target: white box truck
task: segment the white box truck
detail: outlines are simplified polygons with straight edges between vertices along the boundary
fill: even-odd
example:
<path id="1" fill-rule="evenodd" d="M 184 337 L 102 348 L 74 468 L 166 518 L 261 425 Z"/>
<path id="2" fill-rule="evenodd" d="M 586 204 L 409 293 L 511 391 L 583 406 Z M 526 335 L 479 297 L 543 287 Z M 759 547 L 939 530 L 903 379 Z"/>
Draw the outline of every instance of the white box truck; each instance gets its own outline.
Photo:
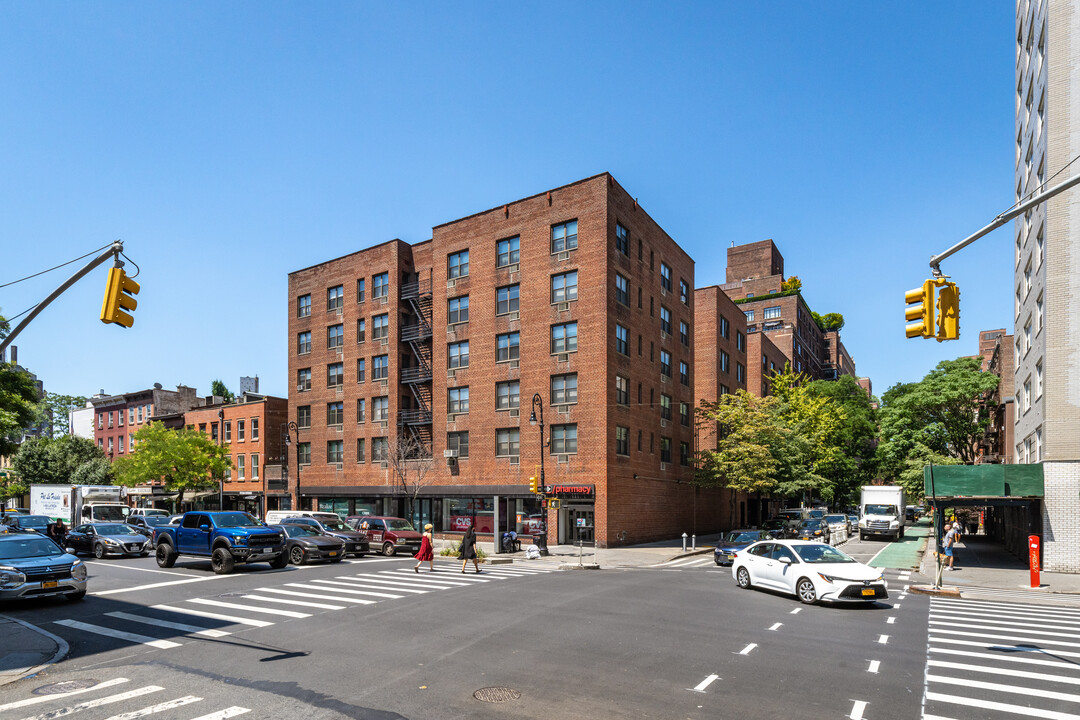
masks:
<path id="1" fill-rule="evenodd" d="M 30 510 L 31 514 L 63 518 L 69 527 L 88 522 L 124 522 L 131 509 L 122 501 L 122 488 L 118 486 L 67 485 L 51 484 L 33 484 L 30 488 Z"/>
<path id="2" fill-rule="evenodd" d="M 859 530 L 860 540 L 872 535 L 886 535 L 893 541 L 904 537 L 904 513 L 906 508 L 904 490 L 899 486 L 890 485 L 888 486 L 862 486 L 861 491 Z"/>

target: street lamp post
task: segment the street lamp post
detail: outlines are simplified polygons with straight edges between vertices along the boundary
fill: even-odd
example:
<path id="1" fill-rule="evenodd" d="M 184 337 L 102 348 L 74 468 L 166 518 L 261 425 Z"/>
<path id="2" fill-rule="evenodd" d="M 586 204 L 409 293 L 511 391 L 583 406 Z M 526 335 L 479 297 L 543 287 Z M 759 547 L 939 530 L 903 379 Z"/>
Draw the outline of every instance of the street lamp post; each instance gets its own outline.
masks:
<path id="1" fill-rule="evenodd" d="M 534 393 L 532 400 L 532 410 L 529 421 L 530 425 L 535 426 L 539 423 L 540 435 L 540 484 L 541 492 L 544 492 L 545 485 L 544 462 L 545 447 L 544 438 L 543 402 L 539 393 Z M 537 543 L 542 554 L 547 555 L 547 538 L 546 509 L 542 509 L 541 515 L 542 521 L 541 531 Z"/>
<path id="2" fill-rule="evenodd" d="M 291 443 L 291 437 L 290 433 L 296 432 L 296 447 L 297 459 L 296 463 L 297 467 L 296 502 L 297 509 L 299 509 L 300 503 L 300 447 L 298 427 L 294 421 L 289 421 L 287 427 L 285 443 L 286 445 L 286 465 L 287 461 L 288 448 Z M 289 493 L 288 480 L 286 476 L 286 493 Z"/>
<path id="3" fill-rule="evenodd" d="M 223 447 L 224 427 L 224 409 L 219 409 L 217 414 L 219 420 L 218 427 L 219 447 Z M 223 493 L 224 477 L 223 473 L 219 479 L 219 510 L 224 511 L 223 500 Z"/>

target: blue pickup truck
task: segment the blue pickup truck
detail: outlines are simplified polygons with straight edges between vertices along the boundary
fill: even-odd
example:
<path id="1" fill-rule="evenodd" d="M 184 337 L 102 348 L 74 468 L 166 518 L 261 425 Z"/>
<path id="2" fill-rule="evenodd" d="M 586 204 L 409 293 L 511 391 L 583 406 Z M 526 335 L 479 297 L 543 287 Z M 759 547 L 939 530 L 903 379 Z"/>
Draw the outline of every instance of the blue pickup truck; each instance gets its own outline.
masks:
<path id="1" fill-rule="evenodd" d="M 180 555 L 209 558 L 216 574 L 229 574 L 237 563 L 268 561 L 273 568 L 282 569 L 288 564 L 285 535 L 279 530 L 268 527 L 245 512 L 214 512 L 196 511 L 185 513 L 178 525 L 156 527 L 153 536 L 157 564 L 164 569 L 172 567 Z"/>

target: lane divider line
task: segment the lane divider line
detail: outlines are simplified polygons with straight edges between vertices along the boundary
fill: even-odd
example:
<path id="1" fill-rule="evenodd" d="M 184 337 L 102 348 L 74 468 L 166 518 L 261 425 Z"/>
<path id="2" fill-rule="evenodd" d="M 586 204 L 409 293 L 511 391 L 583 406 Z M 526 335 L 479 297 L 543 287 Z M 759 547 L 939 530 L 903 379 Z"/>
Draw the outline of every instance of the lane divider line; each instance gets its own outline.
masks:
<path id="1" fill-rule="evenodd" d="M 866 708 L 868 704 L 866 701 L 853 700 L 854 705 L 848 717 L 852 720 L 862 720 Z"/>
<path id="2" fill-rule="evenodd" d="M 747 655 L 758 646 L 756 643 L 750 643 L 741 651 L 737 654 L 743 655 Z"/>
<path id="3" fill-rule="evenodd" d="M 887 643 L 889 639 L 889 635 L 880 635 L 878 641 L 879 644 L 887 644 Z"/>
<path id="4" fill-rule="evenodd" d="M 693 688 L 687 689 L 694 692 L 704 693 L 707 687 L 713 682 L 719 678 L 719 676 L 715 674 L 709 674 L 703 681 Z"/>
<path id="5" fill-rule="evenodd" d="M 874 673 L 879 673 L 880 661 L 874 660 L 869 661 L 869 666 L 867 672 Z"/>
<path id="6" fill-rule="evenodd" d="M 773 631 L 777 631 L 784 624 L 777 622 L 772 625 L 772 626 L 768 628 L 768 630 Z"/>

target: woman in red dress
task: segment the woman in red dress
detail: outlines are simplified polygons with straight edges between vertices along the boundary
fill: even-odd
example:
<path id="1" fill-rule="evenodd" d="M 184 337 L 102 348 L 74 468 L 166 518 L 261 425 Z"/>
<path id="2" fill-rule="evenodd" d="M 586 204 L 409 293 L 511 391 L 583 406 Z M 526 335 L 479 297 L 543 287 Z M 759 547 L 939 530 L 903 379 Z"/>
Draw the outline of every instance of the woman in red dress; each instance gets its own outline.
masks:
<path id="1" fill-rule="evenodd" d="M 414 567 L 414 572 L 418 573 L 420 565 L 426 560 L 429 564 L 429 571 L 434 572 L 433 562 L 434 556 L 432 540 L 432 533 L 433 527 L 431 523 L 424 525 L 424 530 L 420 547 L 415 557 L 418 561 Z"/>

